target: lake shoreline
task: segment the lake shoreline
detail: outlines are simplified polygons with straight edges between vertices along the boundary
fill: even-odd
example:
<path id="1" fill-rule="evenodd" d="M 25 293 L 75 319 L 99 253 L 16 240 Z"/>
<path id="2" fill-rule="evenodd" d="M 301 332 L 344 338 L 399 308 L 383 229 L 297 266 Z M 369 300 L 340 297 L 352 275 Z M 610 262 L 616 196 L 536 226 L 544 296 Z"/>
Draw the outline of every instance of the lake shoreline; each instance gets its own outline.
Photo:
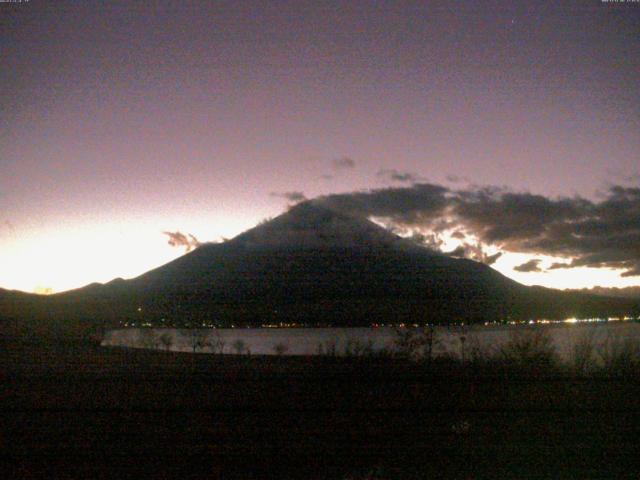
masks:
<path id="1" fill-rule="evenodd" d="M 355 350 L 358 354 L 366 351 L 372 354 L 395 353 L 398 349 L 399 333 L 413 328 L 374 327 L 332 328 L 235 328 L 229 329 L 129 328 L 108 330 L 105 334 L 101 345 L 148 349 L 219 354 L 284 355 L 312 356 L 317 355 L 348 355 Z M 574 353 L 576 346 L 587 341 L 598 347 L 605 347 L 609 343 L 640 342 L 640 323 L 633 321 L 609 321 L 605 322 L 530 324 L 507 325 L 501 324 L 460 326 L 435 326 L 433 332 L 433 355 L 460 357 L 470 352 L 492 354 L 522 332 L 544 332 L 549 335 L 557 353 L 562 360 L 568 361 Z"/>

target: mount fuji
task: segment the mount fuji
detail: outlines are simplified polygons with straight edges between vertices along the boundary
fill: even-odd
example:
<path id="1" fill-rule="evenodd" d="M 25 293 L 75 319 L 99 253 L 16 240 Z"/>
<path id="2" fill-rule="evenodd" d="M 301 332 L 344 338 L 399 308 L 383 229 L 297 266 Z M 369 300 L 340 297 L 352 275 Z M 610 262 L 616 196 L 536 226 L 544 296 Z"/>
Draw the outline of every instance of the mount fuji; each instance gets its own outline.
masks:
<path id="1" fill-rule="evenodd" d="M 285 213 L 222 243 L 205 244 L 173 261 L 130 280 L 117 279 L 106 284 L 92 284 L 80 289 L 46 297 L 21 295 L 19 303 L 6 298 L 0 304 L 0 313 L 8 317 L 23 317 L 109 326 L 125 322 L 191 326 L 209 323 L 221 326 L 236 325 L 257 326 L 268 323 L 279 323 L 334 326 L 361 326 L 390 323 L 473 323 L 490 321 L 633 315 L 639 312 L 637 300 L 604 297 L 580 292 L 566 292 L 539 287 L 527 287 L 508 278 L 484 264 L 470 260 L 452 258 L 394 234 L 367 219 L 336 210 L 318 199 L 298 204 Z"/>

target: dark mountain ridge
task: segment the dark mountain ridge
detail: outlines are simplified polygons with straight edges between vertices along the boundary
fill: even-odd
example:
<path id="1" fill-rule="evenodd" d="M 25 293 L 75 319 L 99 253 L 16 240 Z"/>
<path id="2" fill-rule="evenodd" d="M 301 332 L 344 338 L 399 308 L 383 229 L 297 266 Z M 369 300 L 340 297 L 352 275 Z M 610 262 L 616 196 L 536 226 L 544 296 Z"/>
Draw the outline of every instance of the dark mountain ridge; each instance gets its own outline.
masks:
<path id="1" fill-rule="evenodd" d="M 640 299 L 640 286 L 624 287 L 606 287 L 596 286 L 589 289 L 582 289 L 564 290 L 570 292 L 577 292 L 593 294 L 597 295 L 610 297 L 631 298 Z"/>

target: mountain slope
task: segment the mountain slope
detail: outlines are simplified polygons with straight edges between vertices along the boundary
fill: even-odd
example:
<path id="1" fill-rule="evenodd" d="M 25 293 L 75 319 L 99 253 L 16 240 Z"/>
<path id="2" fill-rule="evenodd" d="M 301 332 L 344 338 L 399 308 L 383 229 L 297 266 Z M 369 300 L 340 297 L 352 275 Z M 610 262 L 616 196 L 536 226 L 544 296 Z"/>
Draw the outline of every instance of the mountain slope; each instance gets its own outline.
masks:
<path id="1" fill-rule="evenodd" d="M 223 300 L 248 302 L 257 298 L 287 301 L 302 300 L 344 299 L 401 297 L 417 299 L 444 295 L 449 296 L 443 289 L 464 291 L 473 296 L 479 288 L 497 293 L 494 286 L 517 288 L 518 284 L 483 265 L 466 260 L 452 259 L 405 240 L 368 221 L 337 213 L 318 205 L 302 204 L 281 216 L 246 232 L 223 244 L 205 245 L 197 250 L 131 281 L 131 285 L 143 290 L 190 291 L 204 289 L 211 295 Z"/>

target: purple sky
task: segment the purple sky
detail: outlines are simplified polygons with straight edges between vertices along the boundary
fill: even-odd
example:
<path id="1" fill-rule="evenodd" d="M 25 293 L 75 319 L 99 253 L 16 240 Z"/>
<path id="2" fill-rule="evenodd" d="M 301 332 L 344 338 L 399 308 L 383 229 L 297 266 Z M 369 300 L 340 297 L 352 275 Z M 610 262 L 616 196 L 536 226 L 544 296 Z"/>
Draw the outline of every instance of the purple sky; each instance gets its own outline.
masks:
<path id="1" fill-rule="evenodd" d="M 579 196 L 597 201 L 611 185 L 640 185 L 640 3 L 608 4 L 600 1 L 560 2 L 338 2 L 212 2 L 32 1 L 0 4 L 0 287 L 32 291 L 36 288 L 64 289 L 142 273 L 184 252 L 168 245 L 163 231 L 188 231 L 204 242 L 231 236 L 284 209 L 286 200 L 271 193 L 300 191 L 308 197 L 401 184 L 379 170 L 413 174 L 415 180 L 463 188 L 502 186 L 554 198 Z M 640 276 L 617 281 L 603 272 L 602 281 L 595 277 L 588 284 L 640 284 Z M 553 285 L 555 271 L 534 282 Z M 527 283 L 526 273 L 514 278 Z"/>

